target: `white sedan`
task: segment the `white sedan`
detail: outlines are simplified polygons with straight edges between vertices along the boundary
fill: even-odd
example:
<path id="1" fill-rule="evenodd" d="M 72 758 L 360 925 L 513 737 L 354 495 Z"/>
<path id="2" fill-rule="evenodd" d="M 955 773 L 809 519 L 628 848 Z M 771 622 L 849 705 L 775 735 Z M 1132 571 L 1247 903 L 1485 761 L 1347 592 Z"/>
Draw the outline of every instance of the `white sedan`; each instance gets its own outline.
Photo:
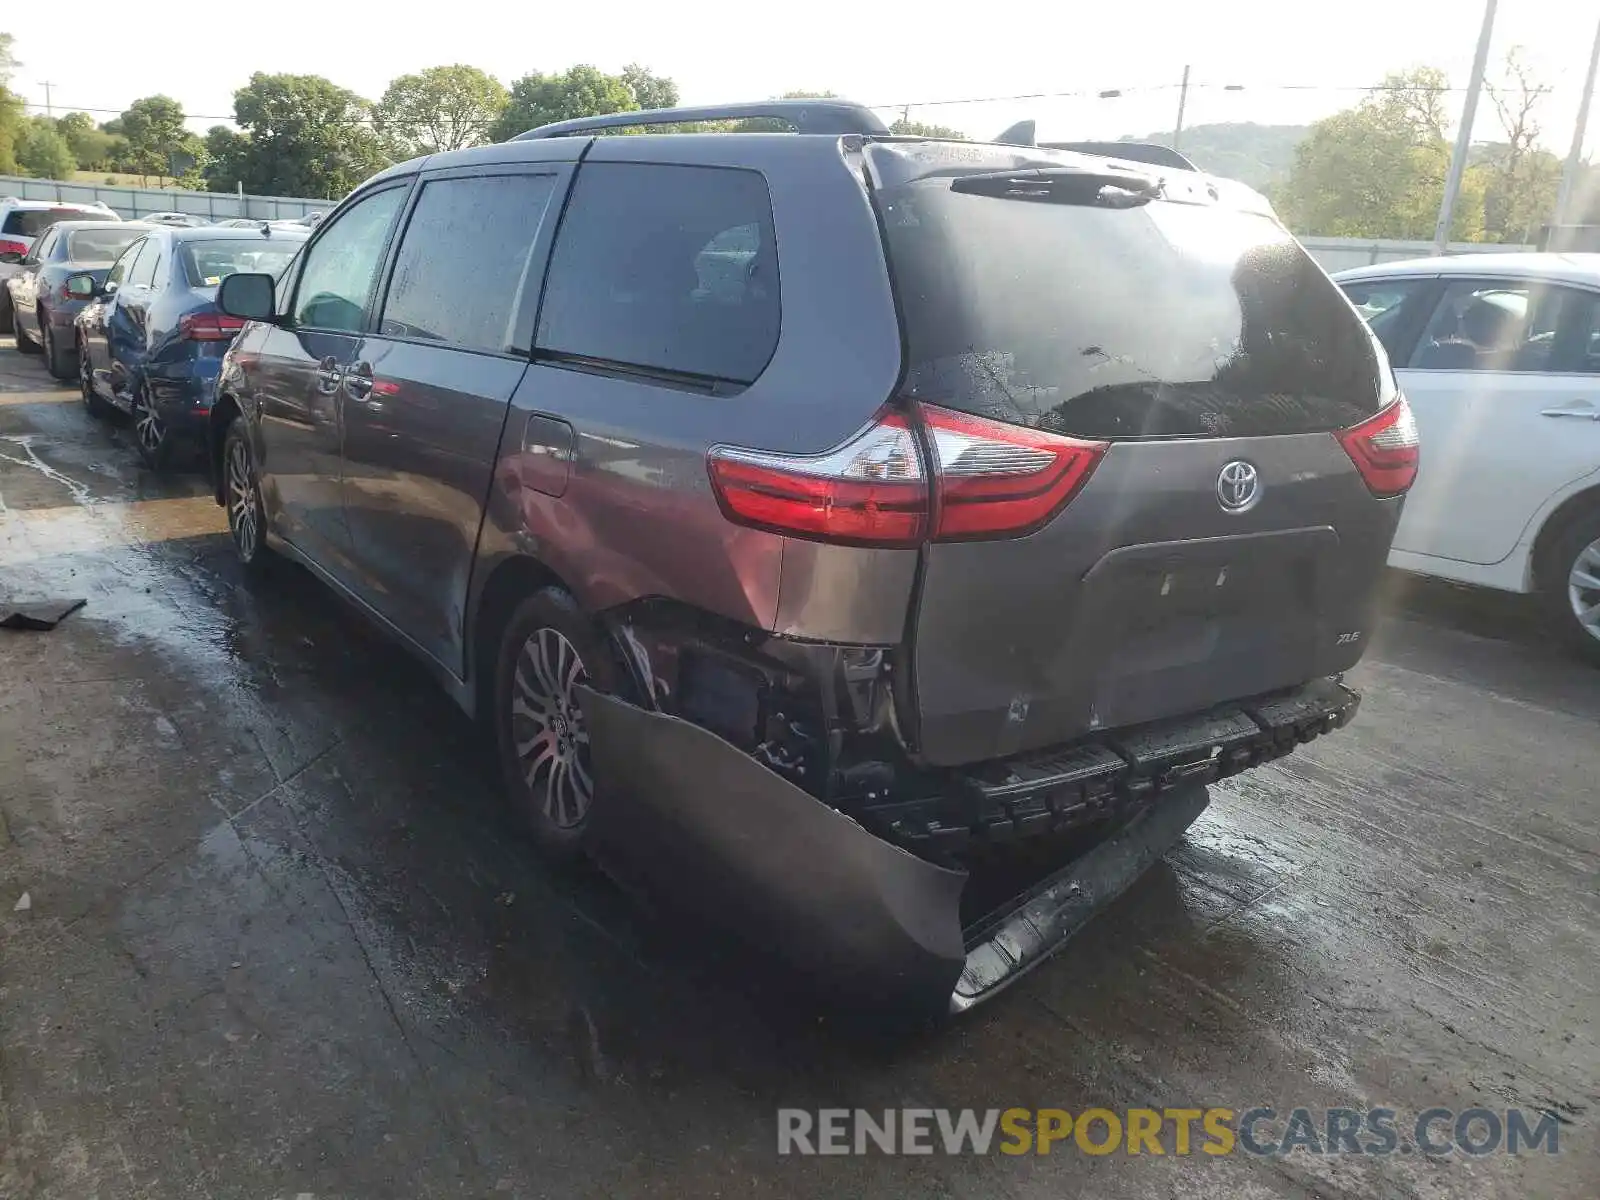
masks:
<path id="1" fill-rule="evenodd" d="M 1376 264 L 1333 275 L 1383 343 L 1419 426 L 1423 458 L 1394 540 L 1389 565 L 1408 571 L 1540 597 L 1573 647 L 1600 663 L 1600 254 L 1509 254 L 1485 253 Z"/>

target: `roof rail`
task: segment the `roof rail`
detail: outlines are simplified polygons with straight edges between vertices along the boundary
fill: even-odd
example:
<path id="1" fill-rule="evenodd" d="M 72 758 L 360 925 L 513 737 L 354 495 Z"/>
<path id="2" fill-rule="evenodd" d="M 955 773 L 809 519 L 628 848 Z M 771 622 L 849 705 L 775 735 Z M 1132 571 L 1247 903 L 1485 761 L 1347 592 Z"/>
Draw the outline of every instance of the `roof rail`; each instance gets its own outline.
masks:
<path id="1" fill-rule="evenodd" d="M 891 132 L 871 110 L 849 101 L 828 99 L 796 99 L 633 111 L 573 119 L 545 125 L 514 136 L 513 141 L 570 136 L 611 129 L 754 118 L 778 119 L 791 124 L 799 134 L 841 135 L 845 134 L 884 135 Z"/>
<path id="2" fill-rule="evenodd" d="M 1114 158 L 1191 171 L 1197 170 L 1193 162 L 1172 148 L 1154 143 L 1111 141 L 1065 141 L 1038 143 L 1043 148 L 1066 150 L 1081 153 Z"/>

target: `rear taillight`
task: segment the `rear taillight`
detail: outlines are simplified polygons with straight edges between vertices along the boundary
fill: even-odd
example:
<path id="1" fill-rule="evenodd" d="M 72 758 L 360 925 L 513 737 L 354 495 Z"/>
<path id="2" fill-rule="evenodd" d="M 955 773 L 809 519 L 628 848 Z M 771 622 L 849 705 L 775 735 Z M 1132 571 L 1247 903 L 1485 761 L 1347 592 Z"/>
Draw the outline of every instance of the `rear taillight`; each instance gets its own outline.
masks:
<path id="1" fill-rule="evenodd" d="M 0 253 L 12 252 L 22 254 L 26 254 L 29 248 L 28 244 L 14 239 L 0 238 Z"/>
<path id="2" fill-rule="evenodd" d="M 1363 423 L 1337 432 L 1336 436 L 1359 471 L 1370 491 L 1377 497 L 1392 497 L 1405 493 L 1415 481 L 1420 455 L 1418 430 L 1409 406 L 1402 395 Z"/>
<path id="3" fill-rule="evenodd" d="M 937 512 L 933 540 L 961 540 L 1018 536 L 1037 530 L 1052 518 L 1081 490 L 1109 445 L 997 422 L 942 408 L 923 405 L 924 418 L 935 457 Z"/>
<path id="4" fill-rule="evenodd" d="M 726 517 L 738 523 L 823 541 L 876 546 L 908 546 L 918 544 L 926 535 L 929 503 L 925 471 L 913 434 L 899 413 L 884 413 L 839 447 L 816 456 L 787 455 L 725 446 L 714 447 L 707 458 L 712 485 Z"/>
<path id="5" fill-rule="evenodd" d="M 200 341 L 220 341 L 231 340 L 243 327 L 244 321 L 239 318 L 219 313 L 188 313 L 179 318 L 179 334 L 181 338 Z"/>
<path id="6" fill-rule="evenodd" d="M 920 407 L 935 460 L 931 473 L 903 414 L 886 411 L 838 448 L 811 457 L 720 446 L 707 457 L 712 485 L 725 515 L 737 523 L 816 540 L 858 545 L 909 546 L 925 540 L 962 540 L 1019 536 L 1045 525 L 1082 488 L 1107 446 L 1001 423 L 931 406 Z"/>

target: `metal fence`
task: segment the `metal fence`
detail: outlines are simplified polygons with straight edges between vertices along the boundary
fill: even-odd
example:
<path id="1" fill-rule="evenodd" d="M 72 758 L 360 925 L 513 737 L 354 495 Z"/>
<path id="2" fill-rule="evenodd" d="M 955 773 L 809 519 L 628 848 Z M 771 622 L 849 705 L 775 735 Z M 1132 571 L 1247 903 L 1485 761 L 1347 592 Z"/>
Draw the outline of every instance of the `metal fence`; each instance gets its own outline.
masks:
<path id="1" fill-rule="evenodd" d="M 213 221 L 239 217 L 269 220 L 298 218 L 312 211 L 328 211 L 336 202 L 318 199 L 202 192 L 177 189 L 144 189 L 86 183 L 74 183 L 0 175 L 0 197 L 13 196 L 22 199 L 84 204 L 102 202 L 127 220 L 157 212 L 180 212 L 196 215 Z"/>
<path id="2" fill-rule="evenodd" d="M 1433 255 L 1433 242 L 1424 240 L 1333 238 L 1329 237 L 1305 237 L 1300 239 L 1310 254 L 1326 271 L 1331 272 L 1380 262 L 1427 257 Z M 1479 243 L 1451 243 L 1446 251 L 1450 254 L 1484 252 L 1524 252 L 1536 250 L 1532 245 Z"/>

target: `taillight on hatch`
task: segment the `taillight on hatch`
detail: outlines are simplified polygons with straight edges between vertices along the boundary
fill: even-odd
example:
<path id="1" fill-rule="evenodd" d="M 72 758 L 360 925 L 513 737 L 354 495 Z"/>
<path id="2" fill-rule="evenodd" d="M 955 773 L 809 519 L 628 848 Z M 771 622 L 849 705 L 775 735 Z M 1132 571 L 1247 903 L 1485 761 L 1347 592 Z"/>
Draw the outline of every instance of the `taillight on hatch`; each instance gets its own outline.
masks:
<path id="1" fill-rule="evenodd" d="M 1419 436 L 1413 415 L 1403 395 L 1361 424 L 1336 432 L 1337 437 L 1374 495 L 1383 498 L 1401 495 L 1411 487 L 1416 477 L 1420 456 Z"/>
<path id="2" fill-rule="evenodd" d="M 858 545 L 911 546 L 924 540 L 963 540 L 1021 536 L 1044 525 L 1082 488 L 1108 445 L 995 422 L 924 404 L 920 410 L 935 459 L 931 473 L 904 415 L 885 409 L 870 425 L 833 450 L 811 457 L 720 446 L 710 452 L 707 468 L 723 513 L 738 523 L 822 541 Z"/>
<path id="3" fill-rule="evenodd" d="M 25 255 L 29 248 L 28 244 L 17 240 L 0 237 L 0 253 L 12 252 Z"/>
<path id="4" fill-rule="evenodd" d="M 1081 489 L 1105 453 L 1108 443 L 1087 441 L 993 421 L 942 408 L 923 405 L 922 410 L 935 457 L 937 512 L 934 540 L 959 540 L 1019 536 L 1038 529 L 1056 515 Z"/>
<path id="5" fill-rule="evenodd" d="M 816 456 L 789 455 L 724 446 L 714 447 L 707 458 L 712 485 L 725 515 L 735 522 L 817 540 L 861 545 L 906 546 L 918 544 L 926 533 L 928 510 L 927 485 L 920 452 L 903 416 L 886 412 L 839 447 Z"/>
<path id="6" fill-rule="evenodd" d="M 181 338 L 200 341 L 230 341 L 243 327 L 244 321 L 239 318 L 219 313 L 187 313 L 179 318 L 179 334 Z"/>

